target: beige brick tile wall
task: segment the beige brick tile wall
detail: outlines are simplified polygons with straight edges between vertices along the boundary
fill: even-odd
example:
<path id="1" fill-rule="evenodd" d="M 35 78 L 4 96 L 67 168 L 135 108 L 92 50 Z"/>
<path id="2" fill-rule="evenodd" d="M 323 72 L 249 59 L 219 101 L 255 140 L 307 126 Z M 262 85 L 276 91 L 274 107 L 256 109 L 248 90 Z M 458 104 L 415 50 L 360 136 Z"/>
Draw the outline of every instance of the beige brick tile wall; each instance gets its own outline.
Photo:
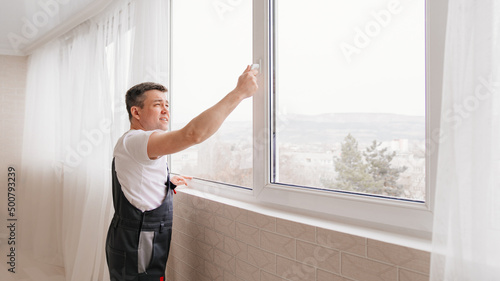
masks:
<path id="1" fill-rule="evenodd" d="M 0 108 L 1 116 L 0 121 L 2 132 L 0 135 L 0 141 L 2 157 L 2 168 L 10 162 L 10 164 L 16 164 L 20 162 L 24 117 L 25 92 L 27 71 L 27 57 L 0 55 Z"/>
<path id="2" fill-rule="evenodd" d="M 0 137 L 0 180 L 3 184 L 7 182 L 7 170 L 10 165 L 20 169 L 21 161 L 22 139 L 24 124 L 24 114 L 25 94 L 27 71 L 27 57 L 0 55 L 0 126 L 1 130 Z M 7 217 L 7 193 L 5 188 L 0 194 L 0 216 L 3 218 Z M 8 229 L 3 227 L 0 230 L 0 238 L 5 237 Z M 15 176 L 20 177 L 19 172 Z"/>
<path id="3" fill-rule="evenodd" d="M 202 281 L 206 280 L 235 281 L 424 281 L 429 281 L 430 253 L 388 243 L 308 225 L 261 214 L 248 210 L 202 198 L 181 191 L 176 194 L 174 202 L 174 227 L 171 251 L 167 267 L 167 281 Z"/>

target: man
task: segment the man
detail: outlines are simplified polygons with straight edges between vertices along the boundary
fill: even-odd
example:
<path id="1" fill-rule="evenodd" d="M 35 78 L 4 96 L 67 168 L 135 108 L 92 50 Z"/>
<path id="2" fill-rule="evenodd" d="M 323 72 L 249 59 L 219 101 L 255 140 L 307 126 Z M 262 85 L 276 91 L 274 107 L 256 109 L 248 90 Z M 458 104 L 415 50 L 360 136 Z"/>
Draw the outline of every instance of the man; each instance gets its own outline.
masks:
<path id="1" fill-rule="evenodd" d="M 165 269 L 169 251 L 172 229 L 172 199 L 174 187 L 180 184 L 186 185 L 189 178 L 176 176 L 170 179 L 165 156 L 181 151 L 193 145 L 203 142 L 217 131 L 227 117 L 243 99 L 253 96 L 257 89 L 256 71 L 247 66 L 246 71 L 239 77 L 237 87 L 216 104 L 192 120 L 182 129 L 168 132 L 169 106 L 166 95 L 167 90 L 164 86 L 153 83 L 141 83 L 129 89 L 126 95 L 126 103 L 130 121 L 130 129 L 118 141 L 115 147 L 112 166 L 113 200 L 115 213 L 109 228 L 106 243 L 106 254 L 111 280 L 165 280 Z"/>

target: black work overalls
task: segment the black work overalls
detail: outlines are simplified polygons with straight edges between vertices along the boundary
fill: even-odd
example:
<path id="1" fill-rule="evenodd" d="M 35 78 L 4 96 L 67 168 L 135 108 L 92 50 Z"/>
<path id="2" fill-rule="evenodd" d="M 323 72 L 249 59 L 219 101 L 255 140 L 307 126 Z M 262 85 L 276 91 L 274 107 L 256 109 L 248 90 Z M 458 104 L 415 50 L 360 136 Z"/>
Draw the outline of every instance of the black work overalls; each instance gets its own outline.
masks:
<path id="1" fill-rule="evenodd" d="M 112 185 L 113 201 L 115 212 L 109 228 L 106 241 L 106 255 L 111 281 L 126 280 L 146 280 L 165 281 L 165 269 L 168 256 L 172 232 L 173 190 L 176 186 L 171 183 L 168 175 L 166 184 L 166 195 L 164 200 L 160 206 L 155 209 L 143 212 L 132 205 L 123 194 L 120 184 L 116 175 L 114 159 L 113 158 L 112 169 Z"/>

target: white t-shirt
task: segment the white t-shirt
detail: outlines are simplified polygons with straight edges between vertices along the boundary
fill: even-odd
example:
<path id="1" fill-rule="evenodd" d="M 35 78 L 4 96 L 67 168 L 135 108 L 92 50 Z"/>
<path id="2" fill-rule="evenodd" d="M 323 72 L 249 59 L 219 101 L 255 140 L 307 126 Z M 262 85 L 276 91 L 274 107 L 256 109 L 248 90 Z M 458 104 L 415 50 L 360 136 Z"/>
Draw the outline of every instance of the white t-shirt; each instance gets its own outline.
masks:
<path id="1" fill-rule="evenodd" d="M 165 183 L 167 180 L 167 158 L 164 156 L 154 160 L 149 159 L 147 152 L 147 145 L 149 137 L 154 131 L 130 130 L 123 135 L 118 141 L 114 149 L 115 167 L 118 180 L 121 184 L 122 190 L 125 196 L 132 205 L 142 211 L 146 211 L 154 209 L 161 205 L 166 195 L 166 188 Z"/>

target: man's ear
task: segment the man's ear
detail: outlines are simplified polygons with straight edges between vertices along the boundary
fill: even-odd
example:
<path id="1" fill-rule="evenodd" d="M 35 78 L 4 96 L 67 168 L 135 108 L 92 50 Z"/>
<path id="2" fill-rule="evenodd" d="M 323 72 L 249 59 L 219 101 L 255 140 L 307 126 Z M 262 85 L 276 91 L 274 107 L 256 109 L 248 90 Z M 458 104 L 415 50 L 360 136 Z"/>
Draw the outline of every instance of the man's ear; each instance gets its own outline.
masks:
<path id="1" fill-rule="evenodd" d="M 133 118 L 134 118 L 138 120 L 140 120 L 140 116 L 139 112 L 140 108 L 136 106 L 132 106 L 130 110 L 131 110 L 132 119 Z"/>

